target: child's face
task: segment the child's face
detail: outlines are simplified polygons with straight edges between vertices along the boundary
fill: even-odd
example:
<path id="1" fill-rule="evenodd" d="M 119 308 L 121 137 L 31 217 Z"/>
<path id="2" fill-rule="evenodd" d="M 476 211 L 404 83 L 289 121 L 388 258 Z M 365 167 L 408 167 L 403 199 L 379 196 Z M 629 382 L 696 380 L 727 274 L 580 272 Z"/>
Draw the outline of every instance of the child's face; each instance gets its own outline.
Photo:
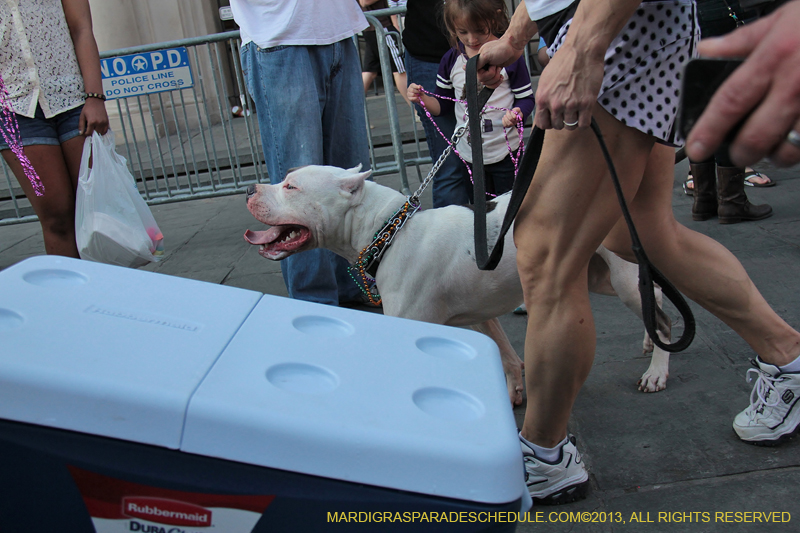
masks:
<path id="1" fill-rule="evenodd" d="M 479 52 L 482 45 L 489 41 L 496 40 L 496 36 L 489 32 L 488 27 L 484 26 L 481 30 L 468 26 L 464 20 L 455 21 L 454 27 L 456 31 L 456 35 L 459 40 L 464 46 L 468 56 L 471 57 Z"/>

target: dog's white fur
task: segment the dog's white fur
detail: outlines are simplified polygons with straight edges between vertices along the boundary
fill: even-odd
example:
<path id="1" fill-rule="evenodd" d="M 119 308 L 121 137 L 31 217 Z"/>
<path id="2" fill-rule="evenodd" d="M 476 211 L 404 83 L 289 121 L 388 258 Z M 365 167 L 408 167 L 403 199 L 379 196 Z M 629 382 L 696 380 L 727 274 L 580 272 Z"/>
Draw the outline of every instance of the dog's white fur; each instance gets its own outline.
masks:
<path id="1" fill-rule="evenodd" d="M 401 229 L 384 255 L 376 276 L 376 283 L 381 294 L 384 314 L 453 326 L 471 326 L 494 339 L 500 350 L 512 403 L 519 404 L 522 400 L 522 364 L 496 317 L 508 313 L 523 302 L 523 297 L 516 264 L 516 253 L 511 230 L 506 237 L 503 257 L 494 271 L 480 271 L 475 264 L 472 210 L 462 205 L 419 211 Z M 291 254 L 315 248 L 326 248 L 354 263 L 361 250 L 372 242 L 374 235 L 407 199 L 399 192 L 366 180 L 370 172 L 360 172 L 360 167 L 347 170 L 328 166 L 307 166 L 289 172 L 282 184 L 253 186 L 248 193 L 247 206 L 255 218 L 272 227 L 264 232 L 246 232 L 245 240 L 260 247 L 259 253 L 266 258 L 279 261 Z M 618 295 L 626 305 L 641 318 L 641 305 L 638 287 L 638 266 L 621 259 L 601 246 L 589 266 L 589 286 L 591 291 L 608 295 Z M 650 366 L 638 382 L 640 390 L 652 392 L 664 389 L 668 375 L 669 354 L 654 345 L 645 333 L 644 352 L 654 351 Z M 509 198 L 508 194 L 496 198 L 494 208 L 487 216 L 488 241 L 496 241 Z M 667 343 L 670 337 L 670 320 L 659 310 L 659 336 Z M 657 291 L 659 307 L 662 295 Z"/>

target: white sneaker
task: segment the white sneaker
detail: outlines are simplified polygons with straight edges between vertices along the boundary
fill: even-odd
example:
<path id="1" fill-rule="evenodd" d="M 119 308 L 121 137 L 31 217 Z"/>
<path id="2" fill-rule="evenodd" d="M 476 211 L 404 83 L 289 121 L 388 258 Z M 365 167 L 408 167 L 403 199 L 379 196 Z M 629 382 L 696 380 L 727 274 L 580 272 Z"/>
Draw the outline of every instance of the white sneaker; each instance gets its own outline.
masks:
<path id="1" fill-rule="evenodd" d="M 525 305 L 523 302 L 523 304 L 514 309 L 513 314 L 521 315 L 525 315 L 527 314 L 527 310 Z"/>
<path id="2" fill-rule="evenodd" d="M 520 440 L 525 470 L 526 485 L 535 504 L 546 505 L 557 505 L 585 499 L 588 487 L 588 474 L 575 444 L 576 440 L 574 436 L 570 435 L 567 441 L 561 448 L 559 460 L 555 463 L 550 463 L 536 457 L 533 451 L 524 441 Z"/>
<path id="3" fill-rule="evenodd" d="M 781 373 L 778 367 L 757 359 L 751 363 L 757 368 L 748 369 L 746 381 L 751 382 L 755 376 L 755 384 L 751 393 L 750 406 L 735 417 L 733 428 L 741 440 L 754 444 L 763 445 L 776 445 L 779 441 L 790 438 L 800 425 L 800 405 L 797 400 L 800 396 L 800 373 Z"/>

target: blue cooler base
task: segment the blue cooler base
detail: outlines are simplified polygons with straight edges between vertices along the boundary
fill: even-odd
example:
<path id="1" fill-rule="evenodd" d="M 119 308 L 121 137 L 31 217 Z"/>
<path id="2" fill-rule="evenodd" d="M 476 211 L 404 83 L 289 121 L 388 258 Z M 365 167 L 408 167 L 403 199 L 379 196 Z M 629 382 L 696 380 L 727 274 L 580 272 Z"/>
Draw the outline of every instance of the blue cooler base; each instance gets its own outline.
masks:
<path id="1" fill-rule="evenodd" d="M 405 531 L 514 532 L 520 500 L 499 506 L 441 498 L 347 482 L 205 457 L 163 448 L 63 430 L 0 420 L 0 495 L 0 532 L 19 533 L 68 531 L 78 533 L 137 531 L 156 533 L 243 532 Z"/>

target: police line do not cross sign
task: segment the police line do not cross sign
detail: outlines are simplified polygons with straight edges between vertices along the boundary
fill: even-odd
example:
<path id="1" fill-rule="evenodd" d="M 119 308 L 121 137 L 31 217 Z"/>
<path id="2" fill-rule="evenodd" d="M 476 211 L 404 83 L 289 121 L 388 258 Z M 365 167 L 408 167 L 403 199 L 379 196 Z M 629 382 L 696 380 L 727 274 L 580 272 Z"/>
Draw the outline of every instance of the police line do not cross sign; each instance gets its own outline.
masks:
<path id="1" fill-rule="evenodd" d="M 193 80 L 186 47 L 174 48 L 107 58 L 101 60 L 101 67 L 103 90 L 107 99 L 122 98 L 139 95 L 189 88 L 193 86 Z"/>

